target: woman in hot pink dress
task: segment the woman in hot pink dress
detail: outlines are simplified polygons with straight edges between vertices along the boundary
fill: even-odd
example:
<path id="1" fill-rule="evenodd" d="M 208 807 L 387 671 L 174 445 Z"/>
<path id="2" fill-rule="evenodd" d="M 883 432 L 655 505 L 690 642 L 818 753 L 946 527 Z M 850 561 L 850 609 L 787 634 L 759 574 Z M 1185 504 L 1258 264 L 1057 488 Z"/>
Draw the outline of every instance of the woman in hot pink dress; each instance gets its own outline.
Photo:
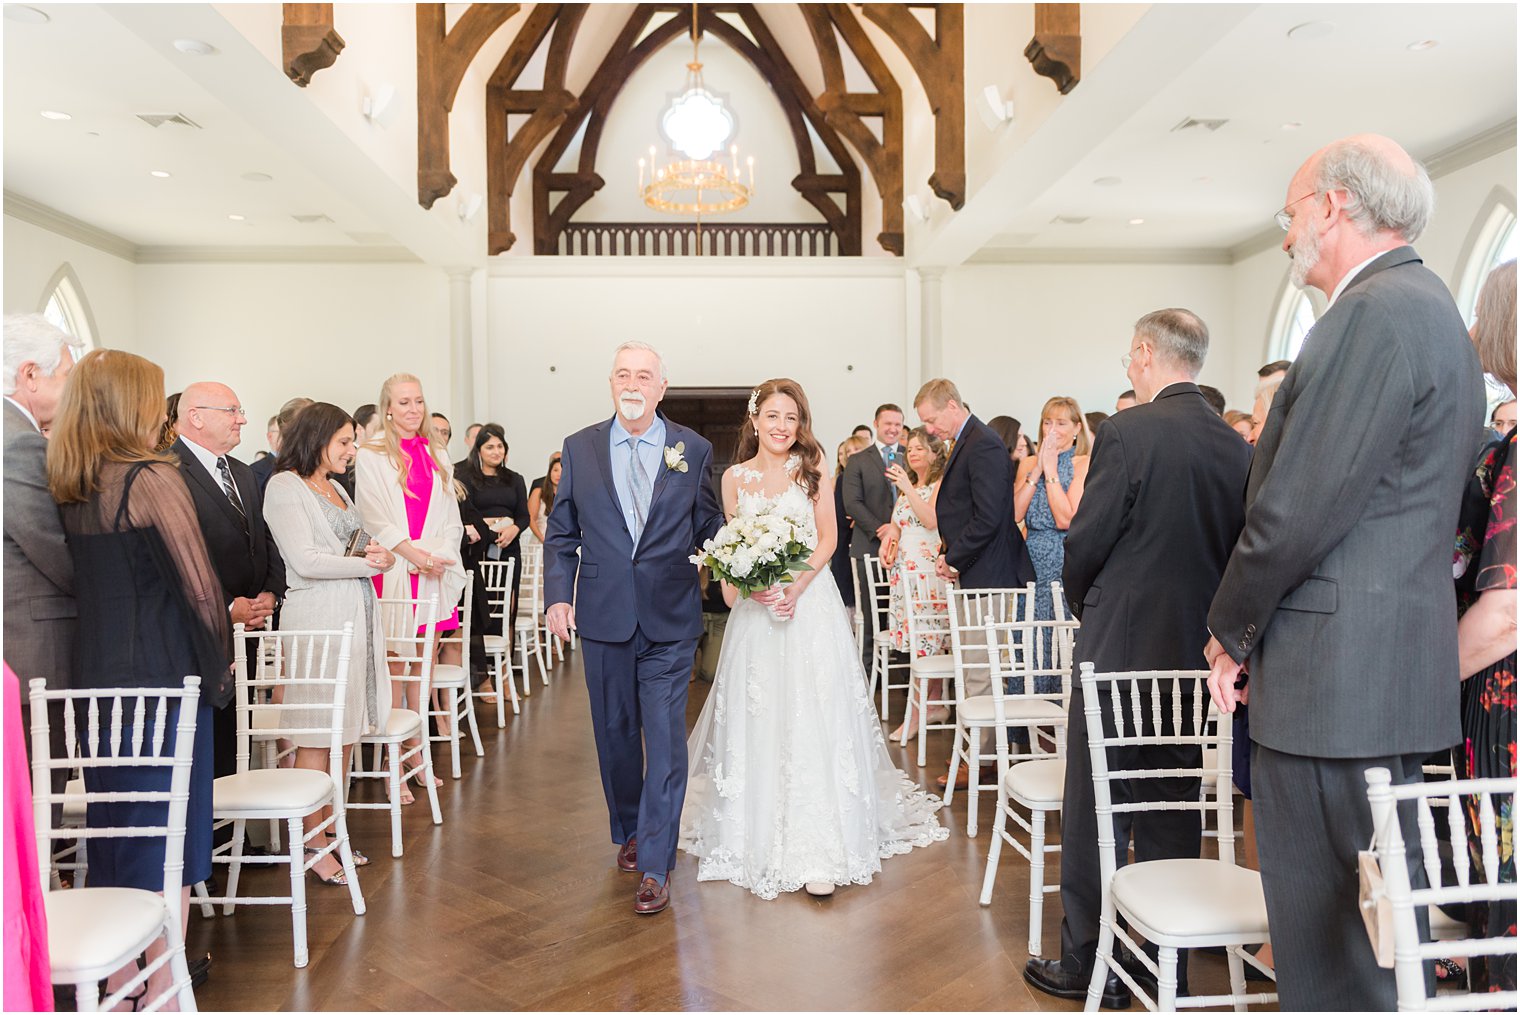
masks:
<path id="1" fill-rule="evenodd" d="M 6 1011 L 53 1011 L 46 918 L 42 887 L 39 883 L 29 767 L 24 747 L 29 731 L 22 730 L 19 680 L 7 664 L 4 668 L 4 942 L 4 1007 Z"/>
<path id="2" fill-rule="evenodd" d="M 404 373 L 391 376 L 383 384 L 378 404 L 382 419 L 380 431 L 357 453 L 355 466 L 356 502 L 366 530 L 405 563 L 374 577 L 381 598 L 413 598 L 437 596 L 441 619 L 435 626 L 440 633 L 438 662 L 458 665 L 461 659 L 460 639 L 443 636 L 459 628 L 457 609 L 467 577 L 457 554 L 464 533 L 450 465 L 442 443 L 434 437 L 420 380 Z M 420 703 L 406 703 L 408 684 L 393 680 L 393 707 L 424 711 Z M 404 635 L 403 631 L 386 631 L 389 636 Z"/>

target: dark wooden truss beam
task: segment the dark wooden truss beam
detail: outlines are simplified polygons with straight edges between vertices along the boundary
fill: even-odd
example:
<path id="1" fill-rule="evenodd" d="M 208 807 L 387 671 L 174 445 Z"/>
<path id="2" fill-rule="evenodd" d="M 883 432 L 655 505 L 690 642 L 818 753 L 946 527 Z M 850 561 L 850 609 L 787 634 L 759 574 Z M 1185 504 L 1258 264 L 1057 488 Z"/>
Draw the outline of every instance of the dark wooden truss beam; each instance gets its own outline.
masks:
<path id="1" fill-rule="evenodd" d="M 297 85 L 303 87 L 309 84 L 315 73 L 332 65 L 346 45 L 334 28 L 333 3 L 288 3 L 283 5 L 282 42 L 282 58 L 287 76 Z"/>

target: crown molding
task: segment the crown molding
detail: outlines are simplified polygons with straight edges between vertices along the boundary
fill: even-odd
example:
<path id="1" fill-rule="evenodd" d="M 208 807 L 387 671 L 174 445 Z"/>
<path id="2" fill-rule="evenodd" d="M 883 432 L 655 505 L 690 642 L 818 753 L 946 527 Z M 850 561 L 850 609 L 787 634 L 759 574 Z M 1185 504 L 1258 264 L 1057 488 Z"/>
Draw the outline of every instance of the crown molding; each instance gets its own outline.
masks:
<path id="1" fill-rule="evenodd" d="M 1467 167 L 1487 158 L 1516 147 L 1517 139 L 1517 120 L 1513 117 L 1508 120 L 1431 156 L 1424 161 L 1429 177 L 1436 179 Z"/>
<path id="2" fill-rule="evenodd" d="M 3 193 L 3 211 L 6 215 L 129 261 L 137 262 L 139 247 L 124 238 L 6 189 Z"/>
<path id="3" fill-rule="evenodd" d="M 1228 250 L 1212 248 L 1181 248 L 984 248 L 966 260 L 964 264 L 1152 264 L 1213 265 L 1229 265 L 1232 261 Z"/>
<path id="4" fill-rule="evenodd" d="M 139 248 L 136 262 L 140 264 L 231 264 L 353 263 L 358 264 L 393 263 L 419 264 L 423 262 L 410 251 L 400 246 L 370 247 L 323 246 L 148 246 Z"/>

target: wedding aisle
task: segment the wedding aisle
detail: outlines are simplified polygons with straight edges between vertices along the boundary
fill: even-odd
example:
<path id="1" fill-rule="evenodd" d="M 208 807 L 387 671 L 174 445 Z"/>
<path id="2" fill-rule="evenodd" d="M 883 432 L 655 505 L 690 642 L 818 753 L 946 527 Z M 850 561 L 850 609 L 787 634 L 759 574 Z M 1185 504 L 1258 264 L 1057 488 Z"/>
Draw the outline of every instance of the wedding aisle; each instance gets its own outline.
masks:
<path id="1" fill-rule="evenodd" d="M 1080 1010 L 1030 990 L 1023 981 L 1027 880 L 1021 863 L 1005 854 L 993 907 L 977 905 L 989 832 L 967 841 L 963 816 L 948 841 L 888 860 L 873 885 L 844 887 L 828 900 L 796 893 L 767 903 L 727 883 L 697 884 L 692 860 L 683 854 L 674 876 L 671 912 L 648 918 L 632 913 L 633 877 L 616 870 L 599 781 L 579 656 L 572 653 L 546 688 L 538 687 L 504 731 L 482 722 L 486 758 L 465 757 L 463 778 L 440 788 L 445 824 L 429 825 L 423 802 L 407 809 L 404 858 L 390 858 L 385 812 L 350 812 L 353 841 L 374 860 L 360 872 L 368 915 L 354 917 L 344 890 L 308 883 L 310 964 L 300 971 L 291 967 L 289 908 L 242 906 L 232 918 L 191 917 L 189 952 L 214 954 L 211 980 L 196 993 L 202 1010 L 647 1010 L 651 1009 Z M 1194 984 L 1206 988 L 1223 975 L 1223 961 L 1201 956 L 1194 960 Z M 251 892 L 273 892 L 288 884 L 283 870 L 244 876 Z M 1059 947 L 1059 901 L 1051 895 L 1046 918 L 1046 953 Z M 941 769 L 917 770 L 897 745 L 889 745 L 905 770 L 927 784 Z M 697 717 L 710 685 L 693 683 L 687 722 Z M 948 756 L 948 733 L 931 742 L 931 760 Z"/>

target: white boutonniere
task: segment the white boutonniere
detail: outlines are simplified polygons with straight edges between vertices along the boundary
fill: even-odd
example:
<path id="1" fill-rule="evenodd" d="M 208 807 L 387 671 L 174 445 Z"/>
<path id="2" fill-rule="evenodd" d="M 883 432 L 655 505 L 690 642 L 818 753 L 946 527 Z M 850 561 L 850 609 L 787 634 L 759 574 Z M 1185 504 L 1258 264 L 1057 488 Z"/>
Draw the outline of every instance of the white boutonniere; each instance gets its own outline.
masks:
<path id="1" fill-rule="evenodd" d="M 667 446 L 664 450 L 664 458 L 667 469 L 682 473 L 688 472 L 688 466 L 684 458 L 685 442 L 678 442 L 672 447 Z"/>

